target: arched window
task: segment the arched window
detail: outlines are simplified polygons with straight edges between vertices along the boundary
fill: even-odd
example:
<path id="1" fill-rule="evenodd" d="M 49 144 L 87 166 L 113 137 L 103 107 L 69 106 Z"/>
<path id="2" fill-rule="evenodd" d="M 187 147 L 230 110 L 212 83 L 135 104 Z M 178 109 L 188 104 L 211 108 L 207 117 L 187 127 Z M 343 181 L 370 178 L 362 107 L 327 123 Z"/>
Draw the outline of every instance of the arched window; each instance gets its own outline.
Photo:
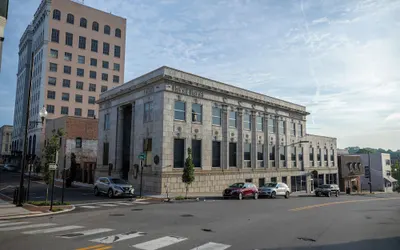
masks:
<path id="1" fill-rule="evenodd" d="M 104 34 L 110 35 L 110 26 L 106 25 L 104 27 Z"/>
<path id="2" fill-rule="evenodd" d="M 69 13 L 68 15 L 67 13 L 67 23 L 74 24 L 74 15 L 73 15 Z"/>
<path id="3" fill-rule="evenodd" d="M 32 136 L 30 136 L 29 138 L 29 142 L 28 146 L 29 144 L 28 151 L 27 155 L 31 154 L 32 142 Z"/>
<path id="4" fill-rule="evenodd" d="M 32 149 L 32 153 L 30 154 L 35 154 L 36 146 L 36 135 L 33 136 Z"/>
<path id="5" fill-rule="evenodd" d="M 87 28 L 87 20 L 85 18 L 81 18 L 80 21 L 80 27 Z"/>
<path id="6" fill-rule="evenodd" d="M 116 28 L 115 31 L 115 37 L 121 38 L 121 30 L 118 28 Z"/>
<path id="7" fill-rule="evenodd" d="M 82 148 L 82 138 L 78 137 L 76 139 L 76 148 Z"/>
<path id="8" fill-rule="evenodd" d="M 61 18 L 61 12 L 59 10 L 55 9 L 53 11 L 53 19 L 56 20 L 60 20 Z"/>
<path id="9" fill-rule="evenodd" d="M 95 31 L 99 31 L 99 23 L 97 22 L 93 22 L 92 25 L 92 30 Z"/>

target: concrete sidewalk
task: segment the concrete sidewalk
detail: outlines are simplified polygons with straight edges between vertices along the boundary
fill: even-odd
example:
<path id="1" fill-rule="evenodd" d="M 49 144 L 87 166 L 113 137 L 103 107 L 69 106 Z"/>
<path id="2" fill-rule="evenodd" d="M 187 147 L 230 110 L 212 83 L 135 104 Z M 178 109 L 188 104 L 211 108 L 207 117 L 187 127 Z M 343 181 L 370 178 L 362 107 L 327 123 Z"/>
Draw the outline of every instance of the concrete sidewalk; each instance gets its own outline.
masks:
<path id="1" fill-rule="evenodd" d="M 23 207 L 16 207 L 16 205 L 0 199 L 0 219 L 6 219 L 10 217 L 19 216 L 24 216 L 41 213 L 42 212 L 36 212 L 28 210 Z"/>

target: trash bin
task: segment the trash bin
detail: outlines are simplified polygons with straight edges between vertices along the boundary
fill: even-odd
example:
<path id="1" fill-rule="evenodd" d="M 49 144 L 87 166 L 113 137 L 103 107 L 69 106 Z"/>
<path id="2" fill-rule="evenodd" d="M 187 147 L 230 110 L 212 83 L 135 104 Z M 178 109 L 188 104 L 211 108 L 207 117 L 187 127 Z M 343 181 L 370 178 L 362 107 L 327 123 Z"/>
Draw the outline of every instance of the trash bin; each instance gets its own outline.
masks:
<path id="1" fill-rule="evenodd" d="M 18 187 L 14 189 L 13 200 L 13 204 L 17 204 L 19 199 L 20 192 L 18 191 L 20 191 L 19 187 Z M 27 190 L 24 186 L 22 190 L 23 192 L 22 199 L 22 203 L 25 203 L 26 202 L 26 198 Z"/>
<path id="2" fill-rule="evenodd" d="M 348 187 L 346 189 L 346 194 L 351 194 L 351 189 L 352 188 Z"/>

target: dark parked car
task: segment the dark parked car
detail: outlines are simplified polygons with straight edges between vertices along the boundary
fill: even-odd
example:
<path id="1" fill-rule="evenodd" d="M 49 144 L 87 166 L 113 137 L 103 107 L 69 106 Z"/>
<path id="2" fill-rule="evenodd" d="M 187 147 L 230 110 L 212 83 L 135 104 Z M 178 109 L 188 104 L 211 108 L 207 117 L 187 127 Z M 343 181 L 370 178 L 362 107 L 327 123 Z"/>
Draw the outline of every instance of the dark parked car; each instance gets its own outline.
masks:
<path id="1" fill-rule="evenodd" d="M 329 197 L 332 195 L 334 195 L 337 197 L 339 196 L 340 190 L 339 186 L 335 184 L 323 184 L 325 185 L 320 185 L 319 187 L 315 189 L 315 195 L 318 197 L 322 195 Z"/>
<path id="2" fill-rule="evenodd" d="M 4 165 L 3 170 L 3 171 L 12 172 L 18 172 L 20 171 L 20 167 L 15 165 L 8 164 Z"/>
<path id="3" fill-rule="evenodd" d="M 240 200 L 241 200 L 246 197 L 251 197 L 255 199 L 258 199 L 258 188 L 252 183 L 237 183 L 230 185 L 228 188 L 223 191 L 223 197 L 226 198 L 236 198 Z"/>

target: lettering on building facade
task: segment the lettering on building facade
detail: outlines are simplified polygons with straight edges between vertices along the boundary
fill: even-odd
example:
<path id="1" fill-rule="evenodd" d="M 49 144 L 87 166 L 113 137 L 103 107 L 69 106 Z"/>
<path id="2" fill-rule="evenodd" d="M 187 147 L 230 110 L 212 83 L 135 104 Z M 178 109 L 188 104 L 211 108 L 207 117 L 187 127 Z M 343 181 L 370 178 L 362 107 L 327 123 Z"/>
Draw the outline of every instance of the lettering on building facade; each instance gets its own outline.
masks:
<path id="1" fill-rule="evenodd" d="M 172 88 L 173 91 L 177 93 L 187 95 L 196 97 L 203 98 L 204 94 L 202 91 L 198 91 L 193 89 L 186 88 L 175 85 L 173 85 Z"/>
<path id="2" fill-rule="evenodd" d="M 145 95 L 149 94 L 154 93 L 154 86 L 144 89 L 144 91 Z"/>

